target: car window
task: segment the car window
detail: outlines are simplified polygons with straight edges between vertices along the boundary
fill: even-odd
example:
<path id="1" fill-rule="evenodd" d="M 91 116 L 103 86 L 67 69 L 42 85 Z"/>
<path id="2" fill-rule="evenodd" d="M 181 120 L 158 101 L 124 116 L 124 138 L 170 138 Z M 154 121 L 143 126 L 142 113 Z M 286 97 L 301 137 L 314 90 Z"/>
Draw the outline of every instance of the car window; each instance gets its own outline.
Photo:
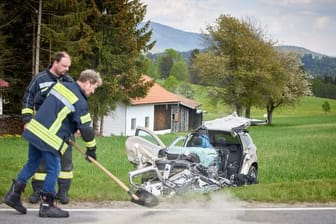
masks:
<path id="1" fill-rule="evenodd" d="M 160 146 L 158 145 L 160 145 L 158 141 L 149 133 L 143 130 L 138 130 L 137 135 L 138 136 L 152 143 L 153 144 Z"/>
<path id="2" fill-rule="evenodd" d="M 242 142 L 248 147 L 249 146 L 252 144 L 252 139 L 247 135 L 249 134 L 243 133 L 245 134 L 241 135 Z"/>
<path id="3" fill-rule="evenodd" d="M 209 131 L 208 134 L 209 132 L 210 143 L 214 145 L 234 144 L 239 144 L 239 140 L 238 138 L 231 135 L 232 134 L 228 132 L 218 131 Z"/>

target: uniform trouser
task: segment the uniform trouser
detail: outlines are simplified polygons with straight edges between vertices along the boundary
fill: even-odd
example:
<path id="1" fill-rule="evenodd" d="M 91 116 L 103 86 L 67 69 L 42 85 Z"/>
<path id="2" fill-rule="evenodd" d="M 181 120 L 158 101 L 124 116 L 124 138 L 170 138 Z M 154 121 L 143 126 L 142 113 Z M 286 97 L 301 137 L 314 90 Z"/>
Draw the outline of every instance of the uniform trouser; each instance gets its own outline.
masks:
<path id="1" fill-rule="evenodd" d="M 43 159 L 45 161 L 46 175 L 42 190 L 44 192 L 52 193 L 54 195 L 56 194 L 55 185 L 56 187 L 57 178 L 60 172 L 60 157 L 48 151 L 44 151 L 40 150 L 31 144 L 29 143 L 28 155 L 28 159 L 26 163 L 22 169 L 19 173 L 17 177 L 17 181 L 25 185 L 30 178 L 31 178 L 38 168 L 39 164 Z"/>
<path id="2" fill-rule="evenodd" d="M 69 148 L 61 158 L 60 160 L 61 164 L 61 170 L 58 176 L 58 182 L 59 190 L 64 190 L 60 188 L 65 187 L 64 191 L 68 191 L 70 186 L 73 175 L 72 172 L 72 149 Z M 42 160 L 37 170 L 32 179 L 32 186 L 33 190 L 39 192 L 43 183 L 45 180 L 47 173 L 45 162 L 46 161 Z"/>
<path id="3" fill-rule="evenodd" d="M 70 187 L 71 181 L 73 177 L 72 168 L 73 170 L 72 157 L 72 148 L 70 145 L 61 158 L 61 169 L 60 173 L 58 177 L 58 183 L 59 191 L 62 190 L 67 192 L 68 191 Z M 32 179 L 32 187 L 34 191 L 40 191 L 41 189 L 42 184 L 41 182 L 45 181 L 46 173 L 46 168 L 45 161 L 42 160 L 37 170 Z M 74 138 L 72 135 L 72 140 L 74 140 Z M 59 189 L 63 187 L 65 189 Z"/>

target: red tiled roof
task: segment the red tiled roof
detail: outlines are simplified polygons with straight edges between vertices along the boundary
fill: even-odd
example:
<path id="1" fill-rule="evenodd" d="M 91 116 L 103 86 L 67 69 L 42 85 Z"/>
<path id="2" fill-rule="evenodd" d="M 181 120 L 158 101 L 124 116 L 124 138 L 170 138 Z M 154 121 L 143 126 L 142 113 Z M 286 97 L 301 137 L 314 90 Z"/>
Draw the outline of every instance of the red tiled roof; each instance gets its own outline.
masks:
<path id="1" fill-rule="evenodd" d="M 146 97 L 142 98 L 131 99 L 130 103 L 133 105 L 149 104 L 153 104 L 172 103 L 181 104 L 187 107 L 194 109 L 201 105 L 202 104 L 198 102 L 175 94 L 165 89 L 155 82 L 154 85 L 150 88 Z M 145 75 L 142 75 L 143 79 L 147 82 L 152 80 L 149 76 Z"/>
<path id="2" fill-rule="evenodd" d="M 10 86 L 9 83 L 2 79 L 0 79 L 0 87 L 9 87 Z"/>

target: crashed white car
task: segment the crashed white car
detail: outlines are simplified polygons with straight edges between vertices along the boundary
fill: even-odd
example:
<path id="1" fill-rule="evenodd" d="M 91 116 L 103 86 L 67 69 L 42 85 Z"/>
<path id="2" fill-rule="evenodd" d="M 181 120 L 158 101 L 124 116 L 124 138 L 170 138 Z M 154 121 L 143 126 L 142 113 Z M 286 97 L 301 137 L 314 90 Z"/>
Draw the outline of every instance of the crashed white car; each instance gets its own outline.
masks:
<path id="1" fill-rule="evenodd" d="M 169 196 L 190 191 L 208 192 L 220 189 L 226 186 L 237 186 L 250 184 L 254 184 L 258 182 L 258 168 L 257 149 L 250 136 L 247 130 L 251 123 L 249 119 L 233 115 L 205 122 L 197 129 L 184 136 L 179 137 L 172 142 L 169 146 L 166 146 L 154 132 L 142 127 L 137 128 L 134 136 L 128 137 L 125 144 L 128 159 L 134 166 L 134 170 L 129 172 L 129 181 L 132 187 L 141 188 L 157 196 Z"/>

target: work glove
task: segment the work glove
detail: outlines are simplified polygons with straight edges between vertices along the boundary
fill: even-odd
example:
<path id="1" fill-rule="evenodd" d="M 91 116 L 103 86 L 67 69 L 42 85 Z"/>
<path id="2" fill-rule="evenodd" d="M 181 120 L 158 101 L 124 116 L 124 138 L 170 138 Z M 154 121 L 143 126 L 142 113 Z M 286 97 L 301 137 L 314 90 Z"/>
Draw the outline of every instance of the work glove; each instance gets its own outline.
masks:
<path id="1" fill-rule="evenodd" d="M 86 158 L 85 156 L 86 160 L 90 161 L 89 162 L 91 161 L 88 159 L 88 155 L 89 156 L 94 159 L 97 160 L 96 152 L 96 148 L 92 149 L 93 148 L 87 148 L 86 153 L 85 152 Z"/>

